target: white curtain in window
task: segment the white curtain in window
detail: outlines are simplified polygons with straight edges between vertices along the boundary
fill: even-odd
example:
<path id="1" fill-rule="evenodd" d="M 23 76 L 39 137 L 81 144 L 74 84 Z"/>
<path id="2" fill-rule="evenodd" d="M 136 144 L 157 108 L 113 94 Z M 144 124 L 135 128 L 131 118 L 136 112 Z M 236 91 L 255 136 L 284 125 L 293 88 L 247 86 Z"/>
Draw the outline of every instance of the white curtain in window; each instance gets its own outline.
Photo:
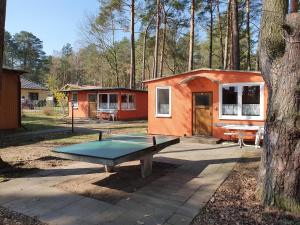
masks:
<path id="1" fill-rule="evenodd" d="M 260 114 L 260 104 L 243 104 L 242 109 L 242 113 L 243 115 L 254 116 L 259 116 Z"/>
<path id="2" fill-rule="evenodd" d="M 223 104 L 222 107 L 222 114 L 225 115 L 237 115 L 238 113 L 238 105 L 236 104 Z"/>

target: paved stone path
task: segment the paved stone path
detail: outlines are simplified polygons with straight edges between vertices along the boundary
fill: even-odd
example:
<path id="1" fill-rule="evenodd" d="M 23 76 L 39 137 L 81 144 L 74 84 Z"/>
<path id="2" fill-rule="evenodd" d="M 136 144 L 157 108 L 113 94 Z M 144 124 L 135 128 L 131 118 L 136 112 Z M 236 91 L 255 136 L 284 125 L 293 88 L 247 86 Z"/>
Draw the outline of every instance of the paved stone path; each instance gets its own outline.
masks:
<path id="1" fill-rule="evenodd" d="M 10 209 L 33 217 L 35 216 L 42 221 L 50 224 L 69 225 L 143 225 L 185 225 L 190 223 L 224 180 L 247 148 L 240 149 L 236 146 L 222 145 L 210 145 L 187 143 L 181 143 L 167 148 L 155 157 L 155 161 L 166 162 L 180 165 L 175 170 L 145 186 L 113 205 L 105 202 L 62 191 L 54 187 L 56 185 L 67 180 L 76 178 L 85 174 L 95 172 L 95 167 L 100 167 L 99 165 L 77 162 L 63 168 L 57 168 L 40 172 L 29 177 L 25 177 L 11 180 L 0 184 L 0 205 Z"/>

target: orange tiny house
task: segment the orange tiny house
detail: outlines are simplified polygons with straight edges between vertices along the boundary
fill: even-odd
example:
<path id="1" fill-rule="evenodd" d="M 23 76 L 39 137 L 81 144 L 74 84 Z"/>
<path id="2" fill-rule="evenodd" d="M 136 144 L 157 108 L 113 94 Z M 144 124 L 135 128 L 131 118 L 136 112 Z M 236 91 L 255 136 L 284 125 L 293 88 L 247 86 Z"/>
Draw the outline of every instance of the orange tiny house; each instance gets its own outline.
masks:
<path id="1" fill-rule="evenodd" d="M 21 98 L 20 97 L 20 76 L 26 72 L 17 70 L 5 69 L 3 67 L 3 71 L 0 75 L 0 130 L 15 129 L 21 127 L 21 111 L 20 102 Z"/>
<path id="2" fill-rule="evenodd" d="M 225 130 L 222 127 L 226 125 L 236 124 L 243 125 L 254 125 L 263 126 L 266 114 L 267 94 L 267 89 L 260 72 L 227 71 L 206 69 L 200 69 L 189 72 L 161 78 L 145 81 L 148 88 L 148 134 L 155 134 L 185 136 L 200 135 L 211 136 L 223 139 L 229 139 L 224 134 Z"/>
<path id="3" fill-rule="evenodd" d="M 68 97 L 69 107 L 69 116 L 71 117 L 72 108 L 71 107 L 73 102 L 74 110 L 74 118 L 92 118 L 120 120 L 132 120 L 147 119 L 148 113 L 148 100 L 147 91 L 141 90 L 122 88 L 106 88 L 94 86 L 87 86 L 67 85 L 61 90 L 66 93 Z"/>

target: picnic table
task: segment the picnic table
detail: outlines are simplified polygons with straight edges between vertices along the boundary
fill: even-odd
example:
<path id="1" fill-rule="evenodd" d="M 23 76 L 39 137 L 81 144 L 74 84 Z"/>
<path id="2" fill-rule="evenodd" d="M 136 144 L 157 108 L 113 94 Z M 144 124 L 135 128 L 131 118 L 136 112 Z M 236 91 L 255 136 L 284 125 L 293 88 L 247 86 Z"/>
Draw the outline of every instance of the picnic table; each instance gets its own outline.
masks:
<path id="1" fill-rule="evenodd" d="M 259 148 L 260 140 L 263 135 L 264 131 L 264 128 L 260 126 L 250 125 L 225 125 L 222 127 L 230 132 L 228 132 L 223 133 L 226 135 L 230 135 L 230 136 L 234 135 L 238 137 L 238 143 L 241 149 L 244 146 L 249 146 L 244 143 L 244 137 L 250 135 L 246 135 L 246 132 L 249 131 L 256 131 L 255 138 L 255 148 Z"/>
<path id="2" fill-rule="evenodd" d="M 141 166 L 141 173 L 143 178 L 152 174 L 152 167 L 153 155 L 167 147 L 180 142 L 178 137 L 169 136 L 137 135 L 139 134 L 131 135 L 113 135 L 108 138 L 102 139 L 102 131 L 99 134 L 99 140 L 57 148 L 52 151 L 60 154 L 64 158 L 74 160 L 100 164 L 104 165 L 107 172 L 111 172 L 116 165 L 129 161 L 140 160 Z"/>

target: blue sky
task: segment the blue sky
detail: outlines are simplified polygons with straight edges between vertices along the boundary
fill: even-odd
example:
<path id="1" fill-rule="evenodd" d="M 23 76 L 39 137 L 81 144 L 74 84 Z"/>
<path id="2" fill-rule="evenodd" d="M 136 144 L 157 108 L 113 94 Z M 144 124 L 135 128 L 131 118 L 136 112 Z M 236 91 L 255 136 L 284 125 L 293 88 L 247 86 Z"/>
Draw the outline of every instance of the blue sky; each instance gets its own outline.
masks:
<path id="1" fill-rule="evenodd" d="M 7 0 L 6 30 L 12 34 L 24 30 L 32 33 L 43 41 L 44 47 L 44 51 L 48 54 L 52 54 L 54 50 L 59 51 L 65 43 L 69 43 L 75 46 L 78 45 L 77 41 L 81 38 L 79 30 L 80 24 L 82 24 L 86 14 L 92 13 L 94 14 L 98 12 L 99 5 L 98 0 Z"/>

